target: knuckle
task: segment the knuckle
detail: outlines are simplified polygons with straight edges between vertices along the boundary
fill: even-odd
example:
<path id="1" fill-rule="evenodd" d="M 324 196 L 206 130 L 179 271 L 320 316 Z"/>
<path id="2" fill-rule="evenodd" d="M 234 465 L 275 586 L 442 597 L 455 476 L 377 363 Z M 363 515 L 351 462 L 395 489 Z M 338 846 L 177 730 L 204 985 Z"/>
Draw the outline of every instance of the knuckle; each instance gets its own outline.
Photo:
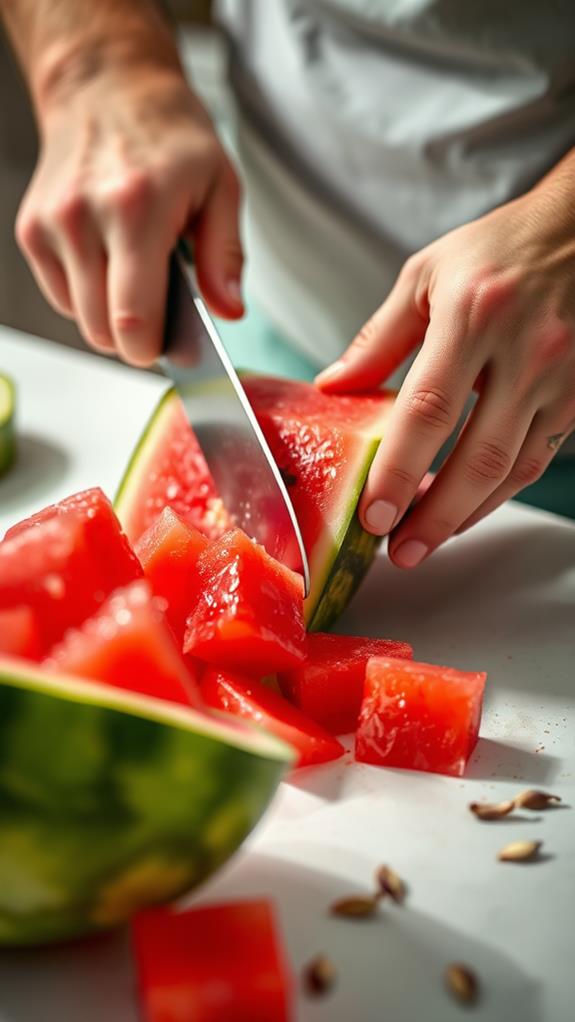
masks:
<path id="1" fill-rule="evenodd" d="M 456 417 L 453 402 L 449 395 L 441 388 L 433 386 L 420 386 L 409 395 L 408 402 L 408 412 L 412 419 L 426 427 L 441 430 L 449 430 L 456 425 Z"/>
<path id="2" fill-rule="evenodd" d="M 32 210 L 22 209 L 18 214 L 15 225 L 15 234 L 16 240 L 21 251 L 28 255 L 35 255 L 41 246 L 43 238 L 43 230 L 41 220 L 38 214 Z"/>
<path id="3" fill-rule="evenodd" d="M 476 450 L 466 466 L 466 475 L 469 480 L 476 483 L 496 482 L 507 477 L 511 468 L 511 460 L 509 452 L 503 445 L 496 441 L 484 440 L 478 444 Z"/>
<path id="4" fill-rule="evenodd" d="M 87 199 L 83 192 L 72 189 L 66 195 L 59 198 L 48 213 L 48 219 L 65 234 L 75 233 L 84 220 L 88 209 Z"/>
<path id="5" fill-rule="evenodd" d="M 131 170 L 103 186 L 100 190 L 100 204 L 109 215 L 130 218 L 141 215 L 153 200 L 156 193 L 156 187 L 154 179 L 151 173 L 145 170 Z"/>
<path id="6" fill-rule="evenodd" d="M 135 312 L 124 310 L 113 311 L 110 318 L 112 327 L 115 334 L 120 334 L 124 336 L 139 336 L 145 328 L 146 324 L 145 319 L 139 314 Z"/>
<path id="7" fill-rule="evenodd" d="M 398 465 L 391 465 L 387 467 L 386 471 L 388 478 L 395 482 L 400 483 L 403 489 L 408 488 L 415 490 L 417 483 L 417 481 L 412 473 Z"/>
<path id="8" fill-rule="evenodd" d="M 534 483 L 541 478 L 546 467 L 545 461 L 539 458 L 523 458 L 518 460 L 510 473 L 509 478 L 510 483 L 520 488 L 530 485 Z"/>
<path id="9" fill-rule="evenodd" d="M 469 329 L 476 333 L 484 330 L 495 320 L 499 317 L 516 295 L 518 284 L 512 274 L 502 275 L 495 267 L 487 266 L 470 276 L 466 276 L 460 280 L 458 288 L 458 297 L 461 307 L 465 313 Z"/>
<path id="10" fill-rule="evenodd" d="M 356 335 L 350 348 L 350 352 L 354 354 L 360 354 L 370 349 L 375 345 L 378 334 L 377 329 L 377 322 L 374 315 L 366 321 Z"/>

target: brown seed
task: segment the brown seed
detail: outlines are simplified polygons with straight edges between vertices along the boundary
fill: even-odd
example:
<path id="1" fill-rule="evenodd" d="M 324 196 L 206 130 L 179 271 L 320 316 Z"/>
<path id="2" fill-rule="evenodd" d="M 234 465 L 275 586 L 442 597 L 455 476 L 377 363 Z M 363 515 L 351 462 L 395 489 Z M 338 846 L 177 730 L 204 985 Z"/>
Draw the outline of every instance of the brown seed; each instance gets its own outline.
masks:
<path id="1" fill-rule="evenodd" d="M 495 803 L 487 803 L 473 802 L 469 804 L 470 811 L 478 818 L 482 820 L 491 821 L 498 820 L 508 815 L 515 808 L 515 802 L 511 800 Z"/>
<path id="2" fill-rule="evenodd" d="M 536 811 L 546 810 L 550 806 L 562 802 L 560 797 L 549 793 L 537 790 L 530 789 L 522 792 L 514 798 L 515 807 Z"/>
<path id="3" fill-rule="evenodd" d="M 479 991 L 479 986 L 477 978 L 474 972 L 467 965 L 460 963 L 452 963 L 446 968 L 445 977 L 446 984 L 450 992 L 460 1001 L 468 1004 L 472 1003 L 477 999 Z"/>
<path id="4" fill-rule="evenodd" d="M 377 908 L 377 897 L 371 896 L 351 896 L 339 900 L 332 904 L 330 911 L 334 915 L 351 918 L 365 918 L 373 915 Z"/>
<path id="5" fill-rule="evenodd" d="M 542 841 L 535 841 L 521 840 L 519 841 L 511 842 L 500 850 L 497 857 L 499 861 L 522 862 L 531 860 L 535 857 L 542 845 Z"/>
<path id="6" fill-rule="evenodd" d="M 333 988 L 337 978 L 337 972 L 333 963 L 326 955 L 319 954 L 306 965 L 303 971 L 303 981 L 306 992 L 311 995 L 320 995 L 326 993 Z"/>
<path id="7" fill-rule="evenodd" d="M 388 895 L 398 904 L 404 901 L 406 894 L 406 885 L 399 875 L 390 867 L 386 865 L 381 865 L 376 872 L 376 881 L 378 885 L 380 897 Z"/>

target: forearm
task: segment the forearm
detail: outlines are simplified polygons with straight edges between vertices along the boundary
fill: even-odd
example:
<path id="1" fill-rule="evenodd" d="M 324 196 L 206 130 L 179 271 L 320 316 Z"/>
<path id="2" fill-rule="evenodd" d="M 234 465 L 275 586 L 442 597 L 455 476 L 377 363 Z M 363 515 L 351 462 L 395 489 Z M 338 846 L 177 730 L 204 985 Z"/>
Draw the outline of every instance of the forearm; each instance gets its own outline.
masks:
<path id="1" fill-rule="evenodd" d="M 156 0 L 39 0 L 0 0 L 0 11 L 27 81 L 38 119 L 53 101 L 64 102 L 85 82 L 89 81 L 103 69 L 149 64 L 172 71 L 181 71 L 176 46 L 165 18 Z"/>

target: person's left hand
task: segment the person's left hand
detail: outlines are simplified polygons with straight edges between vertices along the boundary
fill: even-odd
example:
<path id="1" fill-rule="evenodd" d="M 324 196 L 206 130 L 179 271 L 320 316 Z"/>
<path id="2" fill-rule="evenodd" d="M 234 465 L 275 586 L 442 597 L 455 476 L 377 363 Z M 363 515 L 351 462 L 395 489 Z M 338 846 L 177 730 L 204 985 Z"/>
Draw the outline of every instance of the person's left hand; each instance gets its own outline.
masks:
<path id="1" fill-rule="evenodd" d="M 453 534 L 469 527 L 540 476 L 575 423 L 575 154 L 565 159 L 535 190 L 442 238 L 408 259 L 389 297 L 362 329 L 343 357 L 316 379 L 324 391 L 333 393 L 378 387 L 418 344 L 424 341 L 400 391 L 361 500 L 360 515 L 366 530 L 379 535 L 390 533 L 389 552 L 394 563 L 403 568 L 413 568 Z M 479 398 L 446 463 L 410 512 L 406 514 L 435 456 L 453 431 L 474 388 Z"/>

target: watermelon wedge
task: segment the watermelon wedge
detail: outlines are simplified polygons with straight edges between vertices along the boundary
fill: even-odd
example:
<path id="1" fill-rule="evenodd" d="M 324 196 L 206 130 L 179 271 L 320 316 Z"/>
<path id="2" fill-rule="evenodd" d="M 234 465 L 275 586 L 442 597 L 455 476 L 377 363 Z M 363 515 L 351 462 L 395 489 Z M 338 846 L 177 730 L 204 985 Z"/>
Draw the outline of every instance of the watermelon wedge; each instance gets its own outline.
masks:
<path id="1" fill-rule="evenodd" d="M 245 389 L 288 487 L 303 535 L 311 571 L 311 591 L 305 605 L 306 623 L 311 630 L 326 630 L 344 610 L 375 556 L 379 540 L 363 530 L 355 511 L 372 460 L 383 435 L 395 395 L 386 392 L 352 395 L 327 395 L 310 384 L 276 378 L 245 375 Z M 209 537 L 222 534 L 229 524 L 192 432 L 182 404 L 175 390 L 166 393 L 153 415 L 125 473 L 116 498 L 116 510 L 128 536 L 134 543 L 167 505 Z"/>
<path id="2" fill-rule="evenodd" d="M 127 921 L 140 908 L 171 899 L 198 885 L 235 851 L 263 813 L 293 755 L 289 748 L 270 736 L 236 722 L 66 675 L 55 675 L 18 659 L 0 659 L 0 945 L 41 944 L 112 928 Z"/>

